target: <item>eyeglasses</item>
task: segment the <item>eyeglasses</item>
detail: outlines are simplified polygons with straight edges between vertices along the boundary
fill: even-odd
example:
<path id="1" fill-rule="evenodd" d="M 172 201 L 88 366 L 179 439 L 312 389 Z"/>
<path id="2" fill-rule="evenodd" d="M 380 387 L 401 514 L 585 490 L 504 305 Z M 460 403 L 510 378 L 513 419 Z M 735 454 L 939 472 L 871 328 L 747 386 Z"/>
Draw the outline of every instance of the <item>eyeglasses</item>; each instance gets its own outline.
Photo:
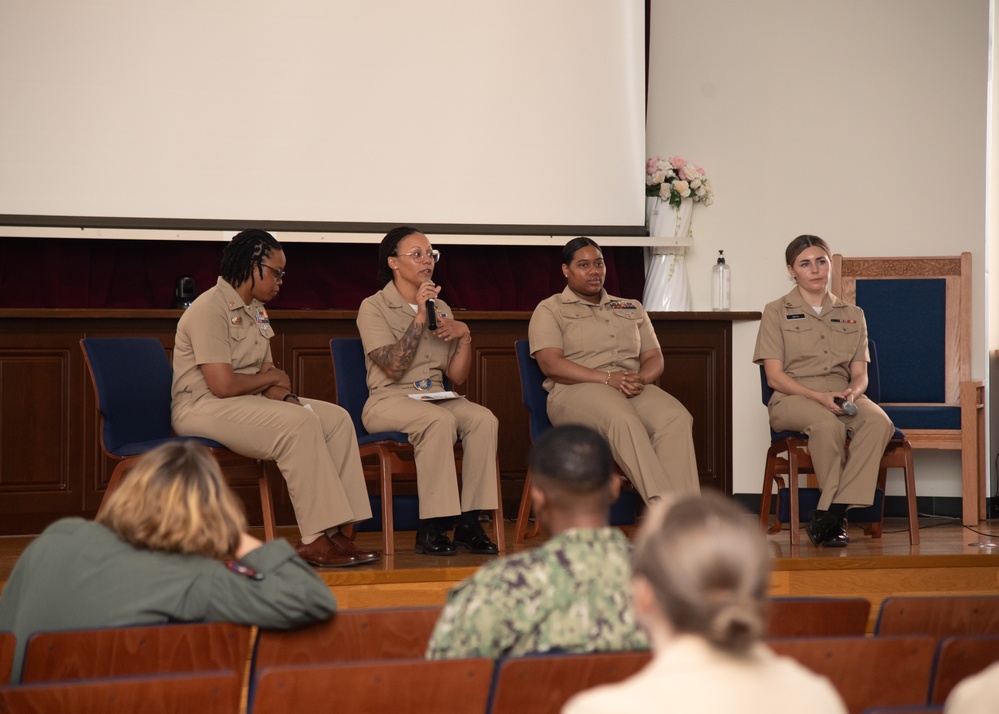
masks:
<path id="1" fill-rule="evenodd" d="M 401 254 L 397 254 L 397 257 L 404 255 L 412 257 L 416 262 L 420 262 L 428 257 L 432 258 L 433 262 L 438 262 L 441 256 L 441 252 L 438 250 L 432 250 L 426 253 L 420 250 L 413 251 L 415 252 Z"/>
<path id="2" fill-rule="evenodd" d="M 260 263 L 261 266 L 267 268 L 272 271 L 277 281 L 282 281 L 286 275 L 286 271 L 280 270 L 266 264 Z"/>

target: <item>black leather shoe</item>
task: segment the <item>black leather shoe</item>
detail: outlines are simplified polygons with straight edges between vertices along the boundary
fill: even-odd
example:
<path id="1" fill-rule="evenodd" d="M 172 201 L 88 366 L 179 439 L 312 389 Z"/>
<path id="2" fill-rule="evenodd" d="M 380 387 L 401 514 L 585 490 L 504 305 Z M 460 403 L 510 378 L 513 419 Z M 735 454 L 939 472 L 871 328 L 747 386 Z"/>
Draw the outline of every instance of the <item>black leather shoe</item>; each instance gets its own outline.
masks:
<path id="1" fill-rule="evenodd" d="M 849 542 L 849 537 L 847 532 L 848 522 L 845 516 L 841 521 L 829 531 L 823 544 L 826 547 L 845 547 Z"/>
<path id="2" fill-rule="evenodd" d="M 416 536 L 415 551 L 421 554 L 444 556 L 454 555 L 456 551 L 455 545 L 443 530 L 435 522 L 422 523 L 418 528 Z"/>
<path id="3" fill-rule="evenodd" d="M 498 547 L 490 539 L 483 529 L 480 523 L 476 522 L 472 524 L 460 523 L 455 528 L 453 541 L 455 546 L 468 550 L 474 554 L 487 554 L 492 555 L 498 553 Z"/>
<path id="4" fill-rule="evenodd" d="M 827 511 L 814 511 L 809 521 L 805 526 L 805 530 L 812 544 L 817 547 L 824 545 L 828 539 L 831 533 L 838 526 L 838 521 L 835 516 Z"/>

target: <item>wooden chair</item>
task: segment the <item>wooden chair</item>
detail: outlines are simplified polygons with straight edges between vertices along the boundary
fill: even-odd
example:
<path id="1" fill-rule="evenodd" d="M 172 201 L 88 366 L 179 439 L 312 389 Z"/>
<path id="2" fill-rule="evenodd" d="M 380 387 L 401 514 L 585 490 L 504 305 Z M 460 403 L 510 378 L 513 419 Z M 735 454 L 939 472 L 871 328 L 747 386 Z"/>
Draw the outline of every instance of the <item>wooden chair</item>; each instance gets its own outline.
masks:
<path id="1" fill-rule="evenodd" d="M 0 632 L 0 686 L 10 682 L 15 649 L 16 649 L 16 638 L 14 634 L 10 632 Z"/>
<path id="2" fill-rule="evenodd" d="M 999 636 L 986 636 L 950 637 L 942 639 L 939 643 L 934 664 L 929 697 L 930 704 L 943 705 L 951 692 L 964 678 L 977 674 L 995 663 L 999 661 Z"/>
<path id="3" fill-rule="evenodd" d="M 904 430 L 913 449 L 949 449 L 962 451 L 962 518 L 964 525 L 974 525 L 986 517 L 985 461 L 984 382 L 971 379 L 972 353 L 972 275 L 971 254 L 966 252 L 954 257 L 850 258 L 833 255 L 832 292 L 848 302 L 856 304 L 865 311 L 869 333 L 881 346 L 883 369 L 882 406 L 898 427 Z"/>
<path id="4" fill-rule="evenodd" d="M 393 480 L 416 481 L 416 472 L 413 450 L 406 433 L 398 432 L 385 432 L 369 433 L 364 426 L 361 417 L 364 405 L 369 395 L 362 341 L 358 338 L 333 338 L 330 343 L 337 395 L 337 403 L 349 413 L 354 425 L 362 460 L 374 460 L 378 467 L 374 476 L 366 466 L 365 478 L 379 483 L 382 513 L 383 549 L 386 555 L 394 554 Z M 500 553 L 505 552 L 505 537 L 502 507 L 502 494 L 499 475 L 499 462 L 497 457 L 497 480 L 498 508 L 493 512 L 494 539 Z M 462 448 L 458 443 L 455 447 L 456 468 L 460 475 Z"/>
<path id="5" fill-rule="evenodd" d="M 782 528 L 780 492 L 786 488 L 788 495 L 788 515 L 791 545 L 798 545 L 800 541 L 800 522 L 799 475 L 815 473 L 807 448 L 808 436 L 802 433 L 788 431 L 778 432 L 771 429 L 771 444 L 767 455 L 759 516 L 761 524 L 771 534 L 779 533 Z M 905 434 L 897 428 L 882 457 L 876 489 L 880 490 L 880 506 L 875 513 L 869 509 L 862 509 L 871 516 L 870 526 L 864 531 L 876 538 L 881 538 L 887 472 L 888 468 L 902 468 L 906 495 L 910 545 L 919 545 L 918 519 L 912 450 Z M 874 340 L 869 340 L 868 387 L 865 394 L 873 401 L 880 404 L 880 370 L 877 345 Z M 762 402 L 767 406 L 774 391 L 768 384 L 763 365 L 760 369 Z M 775 484 L 778 488 L 778 501 L 773 526 L 769 524 L 771 498 Z M 782 478 L 787 475 L 787 487 Z"/>
<path id="6" fill-rule="evenodd" d="M 312 665 L 267 668 L 260 673 L 250 710 L 255 714 L 282 714 L 286 712 L 314 710 L 319 703 L 327 703 L 328 707 L 342 712 L 391 712 L 395 714 L 425 714 L 429 712 L 447 712 L 477 714 L 485 712 L 494 666 L 493 660 L 481 658 L 446 660 L 403 660 L 331 665 Z"/>
<path id="7" fill-rule="evenodd" d="M 153 674 L 227 670 L 237 673 L 241 679 L 250 655 L 251 627 L 227 623 L 176 623 L 158 625 L 45 632 L 36 633 L 27 641 L 21 682 L 32 683 L 76 679 L 91 679 Z"/>
<path id="8" fill-rule="evenodd" d="M 875 707 L 864 710 L 863 714 L 930 714 L 943 711 L 943 707 L 935 705 L 923 705 L 921 706 L 885 707 Z"/>
<path id="9" fill-rule="evenodd" d="M 117 462 L 98 510 L 98 514 L 125 474 L 143 454 L 155 447 L 174 440 L 194 440 L 209 448 L 230 483 L 256 482 L 259 489 L 266 540 L 273 540 L 276 535 L 272 498 L 264 462 L 237 454 L 215 441 L 201 437 L 178 437 L 173 433 L 171 423 L 171 394 L 173 373 L 165 350 L 157 338 L 82 338 L 80 343 L 95 392 L 100 416 L 100 441 L 103 452 Z"/>
<path id="10" fill-rule="evenodd" d="M 531 443 L 536 441 L 553 426 L 547 415 L 547 392 L 543 389 L 544 375 L 531 355 L 528 340 L 516 340 L 515 347 L 521 384 L 523 405 L 528 409 Z M 526 474 L 516 524 L 514 543 L 518 545 L 523 544 L 525 538 L 532 538 L 540 534 L 540 524 L 536 521 L 528 532 L 528 524 L 532 508 L 532 502 L 530 494 L 531 474 L 529 470 Z M 631 510 L 631 503 L 637 504 L 641 499 L 619 467 L 615 464 L 615 477 L 619 479 L 622 486 L 622 495 L 617 502 L 624 506 L 626 510 Z M 616 521 L 612 507 L 612 523 Z M 628 525 L 623 527 L 628 533 Z M 633 516 L 629 521 L 634 522 Z"/>
<path id="11" fill-rule="evenodd" d="M 766 637 L 771 638 L 841 636 L 861 636 L 866 633 L 871 607 L 871 602 L 864 598 L 832 597 L 779 597 L 771 599 L 771 611 Z"/>
<path id="12" fill-rule="evenodd" d="M 774 639 L 766 642 L 778 654 L 793 658 L 809 669 L 828 678 L 839 692 L 850 714 L 860 714 L 866 709 L 877 706 L 921 706 L 926 703 L 936 643 L 935 638 L 928 636 L 909 636 L 905 637 L 837 637 Z"/>
<path id="13" fill-rule="evenodd" d="M 652 653 L 642 651 L 565 654 L 537 655 L 504 659 L 499 662 L 490 705 L 490 714 L 522 714 L 527 711 L 536 714 L 558 714 L 565 703 L 576 693 L 601 685 L 619 682 L 635 674 L 651 661 Z"/>
<path id="14" fill-rule="evenodd" d="M 253 665 L 254 672 L 274 666 L 353 662 L 367 660 L 422 659 L 442 607 L 408 607 L 402 608 L 339 610 L 329 621 L 294 630 L 259 630 L 254 650 Z"/>
<path id="15" fill-rule="evenodd" d="M 955 636 L 984 635 L 999 635 L 999 595 L 952 596 L 948 595 L 933 596 L 898 596 L 885 598 L 882 602 L 875 628 L 875 635 L 893 635 L 926 634 L 939 638 Z"/>
<path id="16" fill-rule="evenodd" d="M 235 714 L 239 711 L 241 691 L 239 675 L 231 671 L 184 673 L 114 679 L 105 679 L 0 687 L 0 712 L 25 713 L 71 712 L 75 714 L 169 714 L 188 713 L 209 714 Z"/>

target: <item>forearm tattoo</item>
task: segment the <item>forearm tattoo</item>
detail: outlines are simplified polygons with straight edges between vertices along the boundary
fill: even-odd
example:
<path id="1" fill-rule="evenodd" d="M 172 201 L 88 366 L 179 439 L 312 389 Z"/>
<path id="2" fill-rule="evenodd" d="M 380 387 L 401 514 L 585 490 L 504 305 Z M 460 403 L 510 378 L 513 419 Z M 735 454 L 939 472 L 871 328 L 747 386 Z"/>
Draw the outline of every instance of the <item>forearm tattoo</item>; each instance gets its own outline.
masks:
<path id="1" fill-rule="evenodd" d="M 415 355 L 425 325 L 413 322 L 397 343 L 373 350 L 370 356 L 375 364 L 391 378 L 398 381 L 409 368 Z"/>

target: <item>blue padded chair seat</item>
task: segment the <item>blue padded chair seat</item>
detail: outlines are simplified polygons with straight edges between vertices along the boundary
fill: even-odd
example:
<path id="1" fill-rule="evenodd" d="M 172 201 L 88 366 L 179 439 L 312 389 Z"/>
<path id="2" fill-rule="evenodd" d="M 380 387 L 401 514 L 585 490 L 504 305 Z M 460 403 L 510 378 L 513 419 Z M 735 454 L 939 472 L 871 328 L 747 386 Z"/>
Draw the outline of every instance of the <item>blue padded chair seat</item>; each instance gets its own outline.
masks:
<path id="1" fill-rule="evenodd" d="M 900 406 L 882 405 L 882 408 L 891 419 L 893 423 L 907 429 L 942 429 L 961 430 L 961 414 L 959 406 Z"/>
<path id="2" fill-rule="evenodd" d="M 391 441 L 399 443 L 409 443 L 408 434 L 401 432 L 377 432 L 373 434 L 368 433 L 364 433 L 362 437 L 358 431 L 357 441 L 359 446 L 375 443 L 381 441 Z M 355 431 L 357 426 L 355 422 Z"/>
<path id="3" fill-rule="evenodd" d="M 217 449 L 227 448 L 224 445 L 216 441 L 203 437 L 195 437 L 174 437 L 124 444 L 118 447 L 117 454 L 121 456 L 133 456 L 143 454 L 148 451 L 165 443 L 180 441 L 194 441 L 208 448 Z"/>

